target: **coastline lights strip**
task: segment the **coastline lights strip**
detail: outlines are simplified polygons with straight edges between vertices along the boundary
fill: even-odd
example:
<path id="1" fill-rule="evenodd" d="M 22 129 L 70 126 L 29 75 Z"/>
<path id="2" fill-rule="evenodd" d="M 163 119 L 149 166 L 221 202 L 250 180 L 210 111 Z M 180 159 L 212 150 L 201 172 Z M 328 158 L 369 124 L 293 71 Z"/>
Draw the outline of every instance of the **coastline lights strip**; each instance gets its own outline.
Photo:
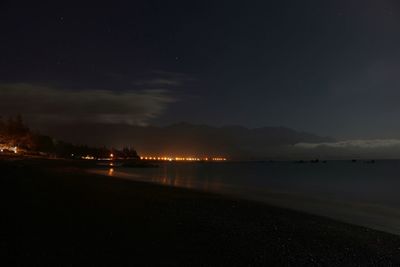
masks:
<path id="1" fill-rule="evenodd" d="M 170 157 L 162 156 L 164 157 L 145 156 L 141 156 L 140 159 L 143 160 L 162 161 L 187 161 L 191 162 L 196 161 L 226 161 L 227 159 L 228 158 L 220 157 L 207 157 L 203 158 L 193 157 Z"/>

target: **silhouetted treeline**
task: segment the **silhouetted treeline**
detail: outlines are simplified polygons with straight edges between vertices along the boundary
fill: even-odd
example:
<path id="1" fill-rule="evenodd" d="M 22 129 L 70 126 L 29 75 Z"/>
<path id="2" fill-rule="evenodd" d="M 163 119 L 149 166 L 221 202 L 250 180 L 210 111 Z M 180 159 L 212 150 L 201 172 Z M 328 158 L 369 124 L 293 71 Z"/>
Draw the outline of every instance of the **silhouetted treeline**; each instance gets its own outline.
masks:
<path id="1" fill-rule="evenodd" d="M 0 143 L 7 144 L 11 146 L 18 146 L 18 144 L 23 144 L 27 148 L 31 148 L 32 144 L 32 135 L 27 127 L 23 123 L 22 119 L 20 115 L 19 115 L 14 118 L 10 117 L 6 120 L 0 117 Z"/>
<path id="2" fill-rule="evenodd" d="M 42 153 L 59 157 L 68 158 L 80 158 L 88 156 L 96 158 L 108 158 L 112 154 L 114 158 L 129 159 L 138 159 L 139 157 L 136 151 L 132 148 L 126 147 L 121 150 L 111 148 L 111 149 L 104 147 L 91 147 L 84 145 L 76 145 L 66 142 L 57 140 L 49 136 L 34 133 L 24 124 L 21 116 L 17 115 L 16 117 L 10 117 L 6 119 L 0 116 L 0 145 L 12 147 L 18 147 L 18 149 L 27 153 Z"/>

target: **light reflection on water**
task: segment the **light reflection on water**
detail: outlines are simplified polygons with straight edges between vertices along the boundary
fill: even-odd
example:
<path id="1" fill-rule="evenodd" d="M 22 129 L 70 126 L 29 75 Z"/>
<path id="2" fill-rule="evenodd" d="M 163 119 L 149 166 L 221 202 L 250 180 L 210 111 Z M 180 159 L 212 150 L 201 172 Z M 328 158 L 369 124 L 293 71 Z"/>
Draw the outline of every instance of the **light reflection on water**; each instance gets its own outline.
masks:
<path id="1" fill-rule="evenodd" d="M 376 164 L 369 164 L 345 162 L 332 162 L 315 164 L 275 163 L 171 163 L 161 164 L 159 168 L 110 168 L 106 174 L 110 176 L 160 184 L 167 186 L 181 187 L 225 194 L 236 195 L 245 198 L 258 200 L 271 204 L 286 207 L 335 218 L 347 222 L 363 225 L 393 233 L 400 234 L 400 197 L 398 193 L 400 186 L 400 161 L 377 161 Z"/>
<path id="2" fill-rule="evenodd" d="M 197 177 L 196 172 L 190 171 L 186 171 L 179 168 L 174 168 L 171 170 L 169 165 L 163 165 L 158 171 L 154 172 L 148 172 L 144 175 L 142 180 L 160 184 L 167 186 L 181 187 L 186 188 L 204 190 L 202 191 L 218 192 L 221 186 L 221 184 L 218 180 L 214 179 L 205 179 L 199 180 L 199 177 Z"/>

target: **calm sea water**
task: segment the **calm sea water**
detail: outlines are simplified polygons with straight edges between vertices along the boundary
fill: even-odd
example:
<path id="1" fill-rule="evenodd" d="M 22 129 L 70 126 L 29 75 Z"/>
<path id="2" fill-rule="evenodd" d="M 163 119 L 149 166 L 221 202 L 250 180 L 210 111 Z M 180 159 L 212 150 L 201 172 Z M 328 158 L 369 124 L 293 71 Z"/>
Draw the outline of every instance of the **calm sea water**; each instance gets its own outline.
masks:
<path id="1" fill-rule="evenodd" d="M 359 162 L 353 163 L 349 161 L 330 161 L 326 163 L 298 163 L 286 162 L 262 163 L 250 162 L 236 163 L 232 162 L 220 163 L 162 163 L 159 168 L 140 169 L 130 168 L 116 168 L 102 172 L 111 176 L 172 186 L 190 188 L 211 192 L 233 195 L 243 198 L 261 201 L 278 206 L 304 211 L 333 218 L 343 221 L 393 233 L 400 235 L 400 161 L 390 160 L 392 161 L 378 161 L 373 164 Z"/>

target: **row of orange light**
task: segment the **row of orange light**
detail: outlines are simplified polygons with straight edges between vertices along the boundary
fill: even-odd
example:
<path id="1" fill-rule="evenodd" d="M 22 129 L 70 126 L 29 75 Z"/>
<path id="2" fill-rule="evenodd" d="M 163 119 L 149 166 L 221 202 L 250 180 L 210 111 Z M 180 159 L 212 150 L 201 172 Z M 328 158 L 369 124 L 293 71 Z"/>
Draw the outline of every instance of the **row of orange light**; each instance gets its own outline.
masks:
<path id="1" fill-rule="evenodd" d="M 215 158 L 212 158 L 212 161 L 225 161 L 228 159 L 224 158 L 219 157 Z"/>
<path id="2" fill-rule="evenodd" d="M 94 160 L 95 158 L 95 157 L 88 155 L 87 156 L 83 156 L 80 158 L 87 160 Z M 73 155 L 74 154 L 70 155 L 73 156 Z"/>
<path id="3" fill-rule="evenodd" d="M 150 157 L 145 156 L 147 157 L 140 157 L 142 161 L 143 160 L 149 160 L 168 161 L 225 161 L 228 159 L 221 157 L 215 157 L 207 158 L 209 157 L 204 158 L 190 157 L 154 157 L 148 156 Z"/>

